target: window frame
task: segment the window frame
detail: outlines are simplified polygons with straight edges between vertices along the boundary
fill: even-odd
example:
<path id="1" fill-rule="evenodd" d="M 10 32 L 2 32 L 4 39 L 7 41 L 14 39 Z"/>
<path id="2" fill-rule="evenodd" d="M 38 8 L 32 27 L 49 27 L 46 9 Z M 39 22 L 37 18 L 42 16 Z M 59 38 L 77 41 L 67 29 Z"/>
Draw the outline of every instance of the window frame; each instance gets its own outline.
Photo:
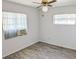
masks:
<path id="1" fill-rule="evenodd" d="M 62 23 L 62 24 L 60 24 L 59 23 L 57 24 L 55 23 L 55 18 L 54 18 L 55 15 L 63 15 L 63 14 L 55 14 L 53 15 L 53 23 L 54 25 L 76 25 L 76 14 L 75 13 L 70 13 L 70 14 L 74 14 L 75 15 L 75 20 L 74 21 L 75 23 L 74 24 L 68 24 L 66 23 L 66 24 L 64 24 Z M 66 14 L 66 13 L 65 13 Z M 69 14 L 69 13 L 68 14 Z"/>
<path id="2" fill-rule="evenodd" d="M 19 36 L 8 38 L 6 39 L 5 36 L 4 30 L 3 27 L 3 20 L 2 21 L 2 26 L 3 36 L 5 40 L 10 39 L 20 37 L 24 36 L 28 34 L 28 15 L 26 13 L 18 12 L 8 11 L 2 11 L 2 16 L 3 16 L 3 13 L 3 12 L 12 13 L 18 14 L 22 14 L 26 15 L 26 20 L 27 26 L 26 24 L 27 29 L 26 27 L 26 32 L 27 34 Z M 2 19 L 4 18 L 2 17 Z"/>

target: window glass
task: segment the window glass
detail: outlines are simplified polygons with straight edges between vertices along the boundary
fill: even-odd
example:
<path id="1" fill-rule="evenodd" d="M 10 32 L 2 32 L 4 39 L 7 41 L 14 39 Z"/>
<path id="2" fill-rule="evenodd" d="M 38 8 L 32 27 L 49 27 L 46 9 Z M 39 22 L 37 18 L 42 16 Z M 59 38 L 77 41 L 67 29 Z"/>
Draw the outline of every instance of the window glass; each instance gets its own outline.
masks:
<path id="1" fill-rule="evenodd" d="M 54 15 L 53 18 L 53 23 L 56 24 L 75 24 L 76 17 L 75 14 L 57 14 L 59 15 Z"/>
<path id="2" fill-rule="evenodd" d="M 27 16 L 24 14 L 16 13 L 8 12 L 4 12 L 2 13 L 3 25 L 3 30 L 5 39 L 11 38 L 14 37 L 21 36 L 27 34 Z"/>

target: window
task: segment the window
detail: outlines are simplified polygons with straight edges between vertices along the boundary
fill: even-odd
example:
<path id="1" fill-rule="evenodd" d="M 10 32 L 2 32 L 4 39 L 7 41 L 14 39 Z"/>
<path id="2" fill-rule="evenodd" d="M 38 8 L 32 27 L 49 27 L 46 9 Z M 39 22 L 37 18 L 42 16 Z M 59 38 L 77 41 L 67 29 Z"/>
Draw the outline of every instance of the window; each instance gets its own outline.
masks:
<path id="1" fill-rule="evenodd" d="M 75 24 L 76 17 L 75 14 L 57 14 L 59 15 L 54 15 L 53 18 L 53 23 L 56 24 L 66 24 L 71 25 Z"/>
<path id="2" fill-rule="evenodd" d="M 8 12 L 4 12 L 2 13 L 3 25 L 3 31 L 5 39 L 11 38 L 24 35 L 27 34 L 27 16 L 24 14 L 16 13 Z"/>

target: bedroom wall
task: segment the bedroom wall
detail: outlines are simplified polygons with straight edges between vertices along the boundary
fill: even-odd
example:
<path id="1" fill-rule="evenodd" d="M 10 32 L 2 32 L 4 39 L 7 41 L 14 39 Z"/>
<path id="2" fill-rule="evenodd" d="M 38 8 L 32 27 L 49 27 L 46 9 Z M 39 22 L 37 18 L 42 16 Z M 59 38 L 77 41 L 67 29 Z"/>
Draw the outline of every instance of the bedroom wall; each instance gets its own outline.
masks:
<path id="1" fill-rule="evenodd" d="M 31 7 L 18 4 L 6 1 L 3 1 L 2 4 L 2 11 L 6 11 L 13 12 L 23 13 L 27 15 L 28 19 L 27 22 L 28 20 L 28 34 L 23 36 L 13 38 L 5 40 L 4 37 L 3 35 L 3 57 L 4 57 L 15 52 L 20 50 L 35 43 L 38 42 L 39 36 L 39 19 L 38 10 L 35 8 L 33 8 Z"/>
<path id="2" fill-rule="evenodd" d="M 46 13 L 42 13 L 44 12 L 40 11 L 40 19 L 41 17 L 40 26 L 40 38 L 42 42 L 44 42 L 55 45 L 63 47 L 72 49 L 76 49 L 76 36 L 75 38 L 76 34 L 76 31 L 75 27 L 77 26 L 73 25 L 57 25 L 53 24 L 53 15 L 56 14 L 65 14 L 74 13 L 75 15 L 76 11 L 75 13 L 76 10 L 74 9 L 76 9 L 74 5 L 69 6 L 57 7 L 50 8 L 48 12 Z"/>
<path id="3" fill-rule="evenodd" d="M 53 24 L 53 15 L 55 14 L 59 14 L 72 13 L 76 13 L 75 10 L 75 6 L 71 5 L 73 6 L 67 6 L 52 8 L 51 7 L 47 13 L 40 12 L 42 11 L 35 8 L 27 6 L 21 5 L 19 4 L 6 1 L 3 1 L 2 3 L 3 7 L 2 5 L 3 8 L 1 9 L 4 11 L 14 12 L 23 13 L 27 15 L 28 19 L 28 34 L 23 36 L 21 36 L 14 38 L 5 40 L 4 38 L 4 34 L 3 37 L 3 57 L 4 57 L 15 52 L 20 50 L 33 44 L 39 41 L 44 42 L 55 45 L 64 47 L 72 49 L 76 49 L 76 39 L 75 34 L 76 36 L 75 31 L 76 33 L 75 25 L 57 25 Z"/>

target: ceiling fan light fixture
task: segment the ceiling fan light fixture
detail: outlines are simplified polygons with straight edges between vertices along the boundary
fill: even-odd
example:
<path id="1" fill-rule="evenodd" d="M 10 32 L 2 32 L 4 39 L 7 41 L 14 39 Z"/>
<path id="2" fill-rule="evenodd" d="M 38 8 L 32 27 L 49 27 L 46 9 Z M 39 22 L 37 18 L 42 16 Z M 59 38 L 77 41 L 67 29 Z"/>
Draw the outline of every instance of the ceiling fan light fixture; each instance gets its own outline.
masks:
<path id="1" fill-rule="evenodd" d="M 43 12 L 47 12 L 48 10 L 48 6 L 43 6 L 42 9 Z"/>

